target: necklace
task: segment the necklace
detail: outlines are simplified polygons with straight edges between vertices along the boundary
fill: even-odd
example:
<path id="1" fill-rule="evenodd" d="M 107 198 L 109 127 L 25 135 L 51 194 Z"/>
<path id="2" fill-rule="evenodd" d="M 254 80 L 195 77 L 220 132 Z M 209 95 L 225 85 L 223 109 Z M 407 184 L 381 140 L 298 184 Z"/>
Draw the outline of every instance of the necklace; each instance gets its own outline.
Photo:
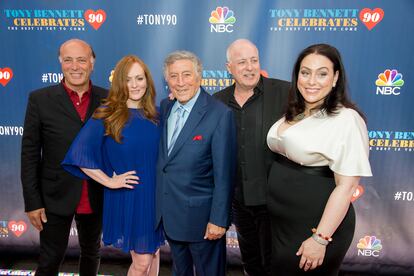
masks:
<path id="1" fill-rule="evenodd" d="M 305 118 L 305 113 L 303 112 L 298 114 L 292 119 L 295 121 L 299 121 Z"/>
<path id="2" fill-rule="evenodd" d="M 320 118 L 324 116 L 324 111 L 319 109 L 311 109 L 308 116 L 303 112 L 296 115 L 293 119 L 293 121 L 300 121 L 307 117 L 312 116 L 317 117 L 315 118 Z"/>

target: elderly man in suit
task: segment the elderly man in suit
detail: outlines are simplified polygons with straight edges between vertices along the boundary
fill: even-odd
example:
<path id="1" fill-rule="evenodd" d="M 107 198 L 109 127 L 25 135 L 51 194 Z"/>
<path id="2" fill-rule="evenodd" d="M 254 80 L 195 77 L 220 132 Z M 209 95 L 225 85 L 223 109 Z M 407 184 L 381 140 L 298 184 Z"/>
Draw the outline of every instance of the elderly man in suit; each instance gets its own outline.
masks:
<path id="1" fill-rule="evenodd" d="M 273 154 L 269 149 L 266 142 L 267 133 L 274 122 L 283 115 L 288 92 L 290 84 L 285 81 L 262 77 L 258 49 L 253 43 L 246 39 L 237 39 L 227 47 L 227 68 L 234 78 L 236 83 L 213 95 L 234 110 L 237 128 L 237 166 L 235 181 L 235 194 L 232 207 L 233 215 L 233 221 L 236 227 L 243 265 L 246 274 L 250 276 L 261 276 L 270 275 L 271 241 L 270 221 L 266 204 L 266 196 L 267 174 L 271 164 Z"/>
<path id="2" fill-rule="evenodd" d="M 225 232 L 230 223 L 230 209 L 232 193 L 232 184 L 235 165 L 235 128 L 232 110 L 206 93 L 200 86 L 201 82 L 202 66 L 200 61 L 193 53 L 186 51 L 178 51 L 170 54 L 164 62 L 164 75 L 175 100 L 166 99 L 162 101 L 160 110 L 161 116 L 162 132 L 157 169 L 156 220 L 157 226 L 163 225 L 171 249 L 173 262 L 173 270 L 176 276 L 182 276 L 193 275 L 193 270 L 199 275 L 225 275 L 226 259 L 226 247 Z"/>
<path id="3" fill-rule="evenodd" d="M 26 212 L 31 223 L 40 233 L 40 255 L 36 275 L 57 275 L 67 247 L 70 230 L 73 218 L 76 222 L 81 250 L 79 265 L 80 275 L 97 275 L 100 257 L 99 253 L 101 237 L 101 229 L 102 189 L 101 185 L 92 181 L 87 182 L 75 177 L 68 173 L 61 167 L 61 163 L 69 147 L 84 123 L 91 115 L 107 92 L 102 88 L 92 85 L 90 78 L 95 62 L 95 55 L 90 45 L 80 39 L 72 39 L 63 43 L 59 50 L 59 59 L 64 76 L 60 84 L 40 89 L 31 93 L 29 97 L 24 125 L 21 154 L 21 177 Z"/>

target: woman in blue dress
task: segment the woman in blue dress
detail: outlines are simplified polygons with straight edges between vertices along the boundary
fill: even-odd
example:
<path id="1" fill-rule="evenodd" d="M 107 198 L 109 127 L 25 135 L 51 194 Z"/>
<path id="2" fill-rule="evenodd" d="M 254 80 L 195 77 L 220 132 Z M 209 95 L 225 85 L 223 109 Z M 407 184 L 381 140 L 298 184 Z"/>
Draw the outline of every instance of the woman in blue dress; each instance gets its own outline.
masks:
<path id="1" fill-rule="evenodd" d="M 163 229 L 154 229 L 155 211 L 155 191 L 156 163 L 160 133 L 157 110 L 155 106 L 155 90 L 153 80 L 147 66 L 136 56 L 129 55 L 119 61 L 114 71 L 112 83 L 109 93 L 102 106 L 98 108 L 74 141 L 62 164 L 66 170 L 77 176 L 85 178 L 89 177 L 105 186 L 103 220 L 103 241 L 105 245 L 111 245 L 131 254 L 133 260 L 127 275 L 158 275 L 159 263 L 159 248 L 164 242 Z"/>

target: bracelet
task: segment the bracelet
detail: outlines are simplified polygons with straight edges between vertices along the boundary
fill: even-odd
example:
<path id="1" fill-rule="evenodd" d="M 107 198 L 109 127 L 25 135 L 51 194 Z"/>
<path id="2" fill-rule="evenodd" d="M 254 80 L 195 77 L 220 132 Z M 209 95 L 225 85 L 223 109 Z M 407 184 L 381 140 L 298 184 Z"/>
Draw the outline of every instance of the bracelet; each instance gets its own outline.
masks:
<path id="1" fill-rule="evenodd" d="M 318 234 L 314 233 L 313 233 L 311 237 L 318 243 L 324 246 L 327 246 L 329 243 L 330 242 L 320 237 Z"/>
<path id="2" fill-rule="evenodd" d="M 323 240 L 324 240 L 328 243 L 332 241 L 332 237 L 325 236 L 320 233 L 317 233 L 317 229 L 316 228 L 312 228 L 311 230 L 313 234 L 312 236 L 314 235 L 318 237 Z"/>

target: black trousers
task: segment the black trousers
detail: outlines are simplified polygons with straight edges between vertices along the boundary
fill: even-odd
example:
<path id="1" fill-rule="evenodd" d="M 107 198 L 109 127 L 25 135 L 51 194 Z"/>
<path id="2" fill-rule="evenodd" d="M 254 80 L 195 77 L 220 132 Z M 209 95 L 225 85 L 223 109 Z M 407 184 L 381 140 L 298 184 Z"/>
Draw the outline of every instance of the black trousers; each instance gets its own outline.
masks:
<path id="1" fill-rule="evenodd" d="M 266 205 L 252 206 L 247 206 L 235 199 L 234 199 L 232 204 L 233 220 L 236 228 L 241 255 L 242 264 L 246 275 L 253 276 L 260 276 L 271 275 L 271 249 L 272 245 L 271 240 L 271 229 L 268 211 Z"/>
<path id="2" fill-rule="evenodd" d="M 49 276 L 58 275 L 60 266 L 64 258 L 65 252 L 67 248 L 71 225 L 73 219 L 73 215 L 69 216 L 61 216 L 49 213 L 46 213 L 47 219 L 47 223 L 43 223 L 43 229 L 40 233 L 40 253 L 38 265 L 36 272 L 36 276 Z M 101 214 L 75 214 L 75 220 L 78 232 L 78 236 L 80 248 L 79 273 L 82 276 L 96 276 L 98 272 L 100 260 L 100 252 L 99 254 L 101 240 L 102 218 Z"/>

